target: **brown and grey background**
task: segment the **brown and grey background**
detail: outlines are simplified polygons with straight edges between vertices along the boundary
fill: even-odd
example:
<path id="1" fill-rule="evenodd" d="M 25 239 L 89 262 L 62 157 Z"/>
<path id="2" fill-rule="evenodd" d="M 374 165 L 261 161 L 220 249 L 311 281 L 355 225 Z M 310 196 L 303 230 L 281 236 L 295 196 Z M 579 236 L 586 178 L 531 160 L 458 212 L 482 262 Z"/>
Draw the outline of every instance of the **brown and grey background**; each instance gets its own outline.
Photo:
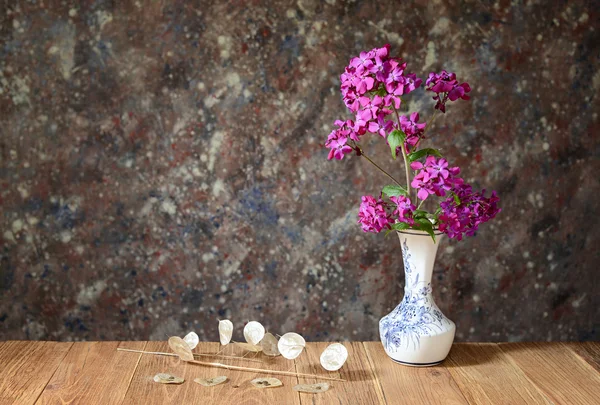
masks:
<path id="1" fill-rule="evenodd" d="M 598 2 L 589 1 L 282 1 L 2 1 L 0 8 L 0 339 L 160 339 L 194 330 L 204 339 L 217 340 L 217 319 L 230 318 L 239 328 L 248 320 L 258 320 L 274 332 L 298 331 L 310 340 L 378 340 L 377 321 L 401 300 L 404 280 L 398 240 L 361 232 L 356 220 L 361 194 L 377 194 L 387 180 L 357 156 L 330 163 L 323 145 L 335 119 L 349 117 L 339 95 L 339 75 L 352 55 L 387 43 L 421 77 L 445 67 L 472 85 L 472 101 L 453 103 L 428 136 L 476 187 L 498 190 L 503 210 L 494 222 L 482 226 L 476 237 L 459 242 L 442 240 L 434 272 L 434 295 L 441 309 L 458 324 L 458 341 L 597 340 L 600 323 L 599 274 L 599 151 L 600 31 Z M 404 100 L 403 111 L 419 111 L 428 120 L 434 103 L 421 89 Z M 391 160 L 381 140 L 374 137 L 364 148 L 400 177 L 402 165 Z"/>

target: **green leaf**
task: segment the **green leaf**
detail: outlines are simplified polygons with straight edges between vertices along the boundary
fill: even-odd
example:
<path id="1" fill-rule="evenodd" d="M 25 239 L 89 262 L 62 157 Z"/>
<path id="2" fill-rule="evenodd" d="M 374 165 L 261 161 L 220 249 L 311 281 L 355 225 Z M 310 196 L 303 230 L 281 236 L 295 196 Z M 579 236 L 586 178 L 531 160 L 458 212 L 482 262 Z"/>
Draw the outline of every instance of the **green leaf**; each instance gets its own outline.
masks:
<path id="1" fill-rule="evenodd" d="M 402 196 L 408 196 L 408 194 L 406 190 L 402 187 L 398 185 L 387 185 L 382 189 L 382 193 L 386 194 L 388 197 L 404 195 Z"/>
<path id="2" fill-rule="evenodd" d="M 418 210 L 413 211 L 414 215 L 415 218 L 422 217 L 427 217 L 428 213 L 427 211 L 416 209 Z"/>
<path id="3" fill-rule="evenodd" d="M 456 193 L 452 191 L 450 191 L 454 199 L 455 204 L 458 206 L 461 204 L 461 200 L 460 199 Z"/>
<path id="4" fill-rule="evenodd" d="M 406 137 L 405 133 L 402 131 L 397 129 L 393 131 L 388 135 L 387 140 L 390 146 L 391 152 L 394 159 L 396 159 L 396 148 L 403 145 Z"/>
<path id="5" fill-rule="evenodd" d="M 440 157 L 442 156 L 440 152 L 436 149 L 430 148 L 424 148 L 417 151 L 413 152 L 408 155 L 409 162 L 413 162 L 426 156 L 431 156 L 429 155 Z"/>
<path id="6" fill-rule="evenodd" d="M 435 244 L 436 241 L 435 236 L 435 235 L 432 224 L 428 219 L 424 218 L 418 218 L 420 219 L 415 219 L 418 225 L 418 229 L 427 232 L 432 238 Z"/>
<path id="7" fill-rule="evenodd" d="M 385 235 L 387 236 L 390 232 L 399 231 L 407 229 L 411 228 L 410 227 L 407 223 L 400 222 L 392 224 L 392 229 L 387 231 Z"/>

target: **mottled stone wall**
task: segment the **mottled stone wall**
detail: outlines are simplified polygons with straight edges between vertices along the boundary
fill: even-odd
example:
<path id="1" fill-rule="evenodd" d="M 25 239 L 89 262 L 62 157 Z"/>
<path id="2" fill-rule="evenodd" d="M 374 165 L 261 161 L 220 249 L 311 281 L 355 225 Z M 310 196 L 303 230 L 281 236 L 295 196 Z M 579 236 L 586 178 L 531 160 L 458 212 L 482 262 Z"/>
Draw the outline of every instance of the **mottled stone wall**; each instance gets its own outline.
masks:
<path id="1" fill-rule="evenodd" d="M 458 324 L 457 339 L 474 341 L 597 339 L 600 322 L 599 275 L 599 150 L 600 31 L 598 2 L 576 1 L 480 2 L 260 1 L 6 1 L 0 12 L 0 258 L 0 339 L 160 339 L 194 329 L 205 339 L 216 340 L 216 318 L 231 318 L 237 325 L 254 318 L 275 332 L 298 331 L 311 340 L 378 339 L 377 320 L 400 301 L 404 282 L 399 244 L 395 238 L 362 233 L 355 221 L 361 194 L 375 194 L 387 180 L 357 156 L 329 163 L 323 144 L 335 118 L 348 117 L 338 92 L 339 75 L 352 55 L 388 42 L 420 77 L 445 67 L 472 84 L 472 101 L 453 104 L 429 136 L 476 186 L 499 190 L 503 212 L 494 222 L 483 226 L 477 236 L 461 242 L 442 240 L 435 270 L 434 294 L 441 309 Z M 431 117 L 431 97 L 419 90 L 405 100 L 404 108 Z M 401 163 L 391 161 L 382 142 L 374 138 L 366 148 L 401 177 Z"/>

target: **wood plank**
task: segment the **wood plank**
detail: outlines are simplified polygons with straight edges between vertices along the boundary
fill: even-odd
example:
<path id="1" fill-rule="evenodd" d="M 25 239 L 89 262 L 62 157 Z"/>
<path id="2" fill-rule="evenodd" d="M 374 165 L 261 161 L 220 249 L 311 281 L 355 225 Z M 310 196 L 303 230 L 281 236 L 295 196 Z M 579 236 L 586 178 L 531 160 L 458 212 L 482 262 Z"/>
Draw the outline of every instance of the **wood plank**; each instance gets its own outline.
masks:
<path id="1" fill-rule="evenodd" d="M 83 404 L 87 405 L 100 404 L 119 404 L 123 400 L 131 379 L 141 355 L 137 353 L 117 352 L 117 346 L 130 349 L 143 350 L 146 342 L 78 342 L 74 343 L 40 396 L 36 404 Z"/>
<path id="2" fill-rule="evenodd" d="M 0 369 L 3 375 L 0 381 L 0 404 L 4 405 L 13 404 L 25 405 L 34 404 L 48 382 L 71 347 L 72 343 L 42 342 L 16 341 L 3 342 L 0 348 Z"/>
<path id="3" fill-rule="evenodd" d="M 550 404 L 547 398 L 527 379 L 525 375 L 497 345 L 492 343 L 473 343 L 469 344 L 455 344 L 444 364 L 458 385 L 468 402 L 472 404 Z"/>
<path id="4" fill-rule="evenodd" d="M 580 356 L 600 373 L 600 342 L 583 342 L 581 343 L 566 343 L 567 347 L 572 350 Z"/>
<path id="5" fill-rule="evenodd" d="M 301 404 L 351 404 L 355 405 L 364 404 L 372 405 L 384 403 L 380 388 L 377 383 L 375 376 L 372 370 L 363 345 L 359 342 L 346 342 L 342 344 L 348 349 L 349 357 L 344 366 L 337 372 L 326 371 L 320 364 L 320 356 L 323 351 L 330 343 L 317 343 L 313 342 L 307 344 L 305 351 L 296 360 L 296 372 L 343 378 L 349 381 L 345 382 L 327 381 L 313 378 L 300 378 L 300 383 L 328 382 L 331 386 L 330 390 L 324 393 L 314 394 L 300 393 Z"/>
<path id="6" fill-rule="evenodd" d="M 380 342 L 365 342 L 364 346 L 372 368 L 382 389 L 385 401 L 390 404 L 442 404 L 446 405 L 459 404 L 469 404 L 446 367 L 446 363 L 433 367 L 408 367 L 394 363 L 386 354 Z"/>
<path id="7" fill-rule="evenodd" d="M 199 403 L 203 405 L 216 404 L 300 404 L 299 394 L 291 389 L 297 382 L 297 378 L 289 376 L 279 376 L 207 367 L 194 364 L 186 364 L 173 357 L 144 355 L 135 373 L 123 404 L 154 404 L 161 405 L 169 403 L 180 404 L 194 404 Z M 205 357 L 199 360 L 218 362 L 232 365 L 288 371 L 294 371 L 294 362 L 280 357 L 273 358 L 260 354 L 255 358 L 243 361 L 209 357 Z M 253 378 L 272 376 L 280 379 L 284 383 L 284 387 L 261 389 L 255 388 L 249 383 Z M 185 383 L 181 385 L 165 385 L 153 382 L 151 377 L 160 372 L 164 372 L 185 378 Z M 225 383 L 212 387 L 205 387 L 193 382 L 194 378 L 209 378 L 224 374 L 229 379 Z M 216 353 L 219 349 L 219 344 L 202 342 L 193 352 L 204 353 Z M 170 352 L 166 342 L 148 342 L 147 351 L 155 351 Z M 229 344 L 223 354 L 241 356 L 244 351 Z"/>
<path id="8" fill-rule="evenodd" d="M 549 398 L 555 403 L 562 404 L 589 404 L 598 403 L 600 395 L 600 376 L 592 366 L 579 357 L 562 343 L 507 343 L 499 345 L 502 351 L 512 358 L 535 385 Z"/>

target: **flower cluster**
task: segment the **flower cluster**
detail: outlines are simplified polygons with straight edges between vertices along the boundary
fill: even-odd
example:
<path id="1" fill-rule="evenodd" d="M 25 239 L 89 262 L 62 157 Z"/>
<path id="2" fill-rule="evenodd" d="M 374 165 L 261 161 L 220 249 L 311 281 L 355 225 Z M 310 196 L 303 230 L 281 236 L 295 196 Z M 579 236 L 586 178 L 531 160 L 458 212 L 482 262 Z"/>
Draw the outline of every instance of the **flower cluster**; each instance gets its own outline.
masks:
<path id="1" fill-rule="evenodd" d="M 358 140 L 355 133 L 352 128 L 353 128 L 354 124 L 352 120 L 343 121 L 338 120 L 334 122 L 338 127 L 338 129 L 333 130 L 328 136 L 326 147 L 331 148 L 327 159 L 330 160 L 333 158 L 339 160 L 343 159 L 344 155 L 352 152 L 352 147 L 347 144 L 348 138 L 355 140 Z"/>
<path id="2" fill-rule="evenodd" d="M 362 196 L 362 202 L 359 209 L 359 219 L 358 223 L 362 225 L 362 231 L 367 232 L 378 233 L 385 228 L 388 228 L 391 221 L 390 216 L 386 211 L 387 205 L 381 198 L 377 200 L 372 196 Z"/>
<path id="3" fill-rule="evenodd" d="M 389 199 L 396 204 L 396 208 L 393 213 L 394 214 L 398 215 L 398 220 L 409 225 L 414 225 L 414 211 L 416 210 L 416 206 L 411 202 L 410 198 L 403 196 L 394 196 Z"/>
<path id="4" fill-rule="evenodd" d="M 494 190 L 489 198 L 485 198 L 485 190 L 478 192 L 474 192 L 471 186 L 466 184 L 462 184 L 453 189 L 454 195 L 439 204 L 442 211 L 439 217 L 439 230 L 445 233 L 451 238 L 462 240 L 463 234 L 469 236 L 473 236 L 477 230 L 479 225 L 493 219 L 501 210 L 498 206 L 499 199 Z"/>
<path id="5" fill-rule="evenodd" d="M 449 72 L 443 70 L 439 73 L 430 73 L 426 82 L 427 90 L 437 94 L 432 98 L 437 101 L 435 108 L 445 113 L 445 105 L 448 100 L 454 101 L 460 98 L 468 101 L 471 98 L 465 93 L 469 93 L 472 90 L 467 82 L 459 84 L 455 73 Z"/>
<path id="6" fill-rule="evenodd" d="M 411 147 L 414 148 L 425 131 L 426 123 L 418 123 L 419 119 L 419 115 L 418 112 L 413 112 L 410 117 L 402 116 L 400 118 L 400 124 L 402 131 L 406 134 L 405 147 L 405 151 L 408 153 Z"/>
<path id="7" fill-rule="evenodd" d="M 389 204 L 381 199 L 375 199 L 375 197 L 369 195 L 362 197 L 362 202 L 360 206 L 358 223 L 361 224 L 363 231 L 368 232 L 376 233 L 380 232 L 384 229 L 390 229 L 392 224 L 397 223 L 404 223 L 411 226 L 415 224 L 414 218 L 415 206 L 407 196 L 396 196 L 390 197 L 390 201 L 394 204 Z M 387 213 L 392 210 L 391 214 Z"/>
<path id="8" fill-rule="evenodd" d="M 437 159 L 433 156 L 428 156 L 424 165 L 420 162 L 412 162 L 411 168 L 418 171 L 411 184 L 412 187 L 418 190 L 417 197 L 422 200 L 426 200 L 428 196 L 434 194 L 438 196 L 445 196 L 447 191 L 453 187 L 462 184 L 463 180 L 456 176 L 461 172 L 458 167 L 449 168 L 446 159 L 442 158 Z"/>
<path id="9" fill-rule="evenodd" d="M 364 232 L 378 233 L 385 229 L 400 231 L 409 228 L 427 232 L 435 239 L 436 228 L 453 238 L 462 239 L 463 235 L 473 235 L 481 224 L 495 217 L 499 211 L 498 198 L 494 191 L 490 197 L 485 197 L 485 190 L 477 192 L 460 177 L 459 167 L 451 167 L 439 150 L 420 147 L 432 123 L 420 122 L 419 111 L 401 116 L 398 111 L 402 104 L 402 98 L 421 86 L 422 80 L 414 74 L 405 73 L 407 64 L 399 58 L 390 56 L 390 45 L 371 50 L 351 59 L 340 79 L 343 102 L 353 115 L 352 119 L 335 122 L 336 128 L 329 134 L 325 146 L 330 149 L 328 159 L 340 160 L 353 151 L 367 160 L 393 180 L 394 184 L 385 186 L 378 198 L 370 195 L 362 196 L 358 218 Z M 406 170 L 406 186 L 402 186 L 399 181 L 364 154 L 360 141 L 366 133 L 378 135 L 387 140 L 393 159 L 402 154 Z M 439 73 L 431 72 L 426 82 L 426 91 L 434 92 L 435 108 L 445 114 L 447 101 L 468 100 L 471 88 L 467 82 L 459 83 L 454 73 L 443 70 Z M 445 198 L 434 213 L 429 213 L 420 207 L 433 195 Z M 413 172 L 412 182 L 409 167 Z"/>
<path id="10" fill-rule="evenodd" d="M 386 121 L 385 117 L 392 112 L 391 108 L 400 108 L 401 102 L 401 97 L 413 91 L 421 85 L 422 80 L 414 74 L 405 73 L 406 65 L 398 58 L 389 57 L 389 44 L 381 48 L 376 48 L 368 52 L 363 52 L 357 57 L 352 58 L 344 73 L 340 77 L 343 100 L 348 109 L 356 115 L 354 130 L 361 136 L 366 132 L 377 133 L 384 136 L 392 130 L 394 125 L 392 121 Z"/>

